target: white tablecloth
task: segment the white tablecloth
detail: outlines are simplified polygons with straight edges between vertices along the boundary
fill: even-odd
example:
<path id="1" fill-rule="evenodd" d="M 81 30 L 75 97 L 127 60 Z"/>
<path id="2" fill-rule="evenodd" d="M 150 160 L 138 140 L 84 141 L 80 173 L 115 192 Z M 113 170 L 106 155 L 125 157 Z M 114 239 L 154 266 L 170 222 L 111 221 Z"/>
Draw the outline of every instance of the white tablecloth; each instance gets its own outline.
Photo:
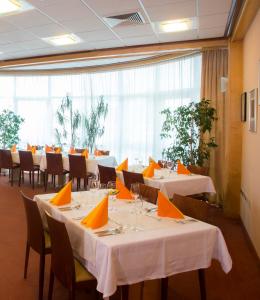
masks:
<path id="1" fill-rule="evenodd" d="M 86 159 L 86 164 L 87 170 L 88 172 L 96 174 L 98 170 L 97 164 L 98 165 L 99 164 L 105 166 L 113 167 L 117 165 L 117 163 L 115 157 L 111 156 L 98 156 L 98 157 Z M 69 165 L 69 160 L 68 156 L 63 156 L 63 168 L 68 171 L 70 170 Z M 40 168 L 43 172 L 45 170 L 47 166 L 46 157 L 47 156 L 43 155 L 40 164 Z"/>
<path id="2" fill-rule="evenodd" d="M 155 178 L 144 178 L 145 184 L 160 189 L 160 191 L 164 193 L 167 197 L 172 198 L 174 193 L 176 193 L 184 196 L 197 194 L 204 193 L 216 193 L 215 188 L 212 180 L 209 176 L 195 175 L 197 174 L 187 175 L 179 175 L 175 172 L 165 172 L 165 175 L 163 179 Z M 123 176 L 122 172 L 117 171 L 117 175 L 123 182 Z"/>
<path id="3" fill-rule="evenodd" d="M 176 220 L 165 218 L 158 220 L 154 212 L 151 216 L 142 215 L 138 216 L 138 226 L 143 230 L 135 233 L 129 229 L 122 234 L 103 237 L 97 237 L 93 231 L 80 224 L 80 220 L 76 220 L 72 218 L 85 216 L 104 196 L 90 191 L 73 193 L 73 203 L 81 203 L 81 208 L 70 211 L 62 212 L 47 201 L 54 195 L 37 195 L 35 198 L 42 214 L 45 209 L 59 220 L 65 222 L 75 254 L 79 257 L 87 268 L 97 279 L 97 289 L 106 297 L 111 296 L 116 290 L 118 285 L 131 284 L 143 281 L 164 277 L 183 272 L 210 267 L 212 259 L 217 259 L 220 263 L 224 272 L 228 273 L 232 267 L 232 261 L 221 232 L 217 227 L 201 222 L 191 222 L 184 224 L 176 223 Z M 118 223 L 132 225 L 135 217 L 133 213 L 135 204 L 118 200 L 109 202 L 109 223 L 101 229 L 116 227 Z M 153 205 L 146 202 L 146 206 Z"/>
<path id="4" fill-rule="evenodd" d="M 33 161 L 34 165 L 40 165 L 41 160 L 42 156 L 40 153 L 34 153 L 36 154 L 32 154 L 33 158 Z M 12 155 L 12 159 L 13 163 L 18 163 L 19 165 L 20 161 L 19 154 L 18 152 L 12 152 L 11 155 Z"/>

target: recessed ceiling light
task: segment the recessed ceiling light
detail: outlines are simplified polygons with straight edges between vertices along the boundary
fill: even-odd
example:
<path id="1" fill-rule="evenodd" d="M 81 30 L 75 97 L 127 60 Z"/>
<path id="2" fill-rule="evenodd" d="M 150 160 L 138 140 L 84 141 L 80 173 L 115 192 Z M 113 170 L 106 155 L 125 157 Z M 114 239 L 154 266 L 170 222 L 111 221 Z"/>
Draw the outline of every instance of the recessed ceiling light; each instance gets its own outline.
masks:
<path id="1" fill-rule="evenodd" d="M 64 35 L 55 36 L 44 38 L 43 39 L 43 40 L 55 46 L 60 46 L 67 45 L 76 44 L 81 42 L 81 39 L 77 36 L 73 34 L 66 34 Z"/>
<path id="2" fill-rule="evenodd" d="M 177 32 L 190 30 L 196 28 L 196 24 L 195 19 L 189 18 L 184 18 L 186 19 L 182 19 L 165 21 L 159 23 L 159 27 L 160 31 L 168 33 L 171 32 Z"/>
<path id="3" fill-rule="evenodd" d="M 24 11 L 32 8 L 34 7 L 26 2 L 27 1 L 21 0 L 0 0 L 0 15 L 6 15 L 10 14 Z"/>

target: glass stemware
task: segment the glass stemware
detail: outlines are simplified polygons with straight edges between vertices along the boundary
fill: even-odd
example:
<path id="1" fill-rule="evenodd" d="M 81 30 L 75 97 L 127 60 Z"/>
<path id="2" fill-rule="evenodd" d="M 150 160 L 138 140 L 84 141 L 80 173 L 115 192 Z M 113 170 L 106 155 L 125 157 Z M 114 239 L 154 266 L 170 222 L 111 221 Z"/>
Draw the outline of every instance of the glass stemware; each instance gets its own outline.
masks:
<path id="1" fill-rule="evenodd" d="M 135 224 L 132 228 L 132 230 L 136 231 L 140 231 L 140 228 L 137 227 L 138 219 L 138 214 L 139 216 L 142 212 L 143 200 L 140 196 L 140 187 L 139 183 L 135 183 L 131 184 L 131 189 L 130 187 L 131 192 L 134 197 L 135 200 L 134 205 L 135 220 Z"/>

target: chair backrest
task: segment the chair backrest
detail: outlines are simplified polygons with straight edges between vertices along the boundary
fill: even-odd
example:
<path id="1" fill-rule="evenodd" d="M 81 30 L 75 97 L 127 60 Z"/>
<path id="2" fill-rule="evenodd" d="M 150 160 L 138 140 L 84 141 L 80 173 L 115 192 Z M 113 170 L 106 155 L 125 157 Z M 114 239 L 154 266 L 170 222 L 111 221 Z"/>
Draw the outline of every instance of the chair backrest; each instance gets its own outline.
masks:
<path id="1" fill-rule="evenodd" d="M 144 200 L 148 201 L 146 202 L 150 202 L 154 204 L 158 203 L 157 202 L 158 194 L 159 189 L 152 187 L 141 183 L 139 184 L 140 190 L 140 194 Z"/>
<path id="2" fill-rule="evenodd" d="M 45 243 L 44 230 L 40 213 L 36 201 L 26 196 L 21 192 L 21 194 L 23 201 L 25 210 L 27 225 L 27 240 L 29 244 L 33 249 L 39 253 L 43 252 L 45 248 Z"/>
<path id="3" fill-rule="evenodd" d="M 85 178 L 87 175 L 86 165 L 86 161 L 85 156 L 75 155 L 69 155 L 70 174 L 70 175 L 77 178 Z"/>
<path id="4" fill-rule="evenodd" d="M 70 288 L 75 281 L 75 269 L 73 253 L 68 234 L 64 223 L 56 220 L 46 212 L 46 216 L 48 224 L 51 241 L 52 246 L 51 263 L 52 270 L 54 274 L 62 284 L 68 288 Z"/>
<path id="5" fill-rule="evenodd" d="M 124 182 L 125 186 L 130 190 L 131 186 L 131 184 L 137 183 L 141 183 L 144 184 L 144 180 L 143 175 L 142 173 L 138 173 L 125 171 L 123 169 L 122 173 L 123 171 Z"/>
<path id="6" fill-rule="evenodd" d="M 103 165 L 98 165 L 99 175 L 100 183 L 105 184 L 106 184 L 110 181 L 116 181 L 116 172 L 115 168 L 111 167 L 101 166 Z"/>
<path id="7" fill-rule="evenodd" d="M 101 155 L 108 156 L 109 156 L 110 152 L 110 151 L 103 150 L 99 150 Z"/>
<path id="8" fill-rule="evenodd" d="M 206 167 L 202 167 L 194 165 L 188 165 L 187 168 L 191 173 L 201 175 L 208 176 L 208 168 Z"/>
<path id="9" fill-rule="evenodd" d="M 173 197 L 173 204 L 177 206 L 181 211 L 183 214 L 202 221 L 207 222 L 208 222 L 209 218 L 209 214 L 210 208 L 208 204 L 204 201 L 176 194 L 174 194 Z"/>
<path id="10" fill-rule="evenodd" d="M 50 174 L 58 175 L 62 175 L 63 173 L 63 167 L 62 154 L 60 153 L 46 153 L 47 168 L 47 172 Z"/>
<path id="11" fill-rule="evenodd" d="M 83 148 L 75 148 L 75 152 L 77 153 L 81 153 L 87 149 Z"/>
<path id="12" fill-rule="evenodd" d="M 13 165 L 11 151 L 9 150 L 4 149 L 0 149 L 0 168 L 7 169 L 11 169 Z"/>
<path id="13" fill-rule="evenodd" d="M 19 152 L 20 166 L 21 169 L 27 171 L 32 171 L 34 169 L 33 162 L 32 152 L 30 151 L 22 151 L 20 150 Z"/>

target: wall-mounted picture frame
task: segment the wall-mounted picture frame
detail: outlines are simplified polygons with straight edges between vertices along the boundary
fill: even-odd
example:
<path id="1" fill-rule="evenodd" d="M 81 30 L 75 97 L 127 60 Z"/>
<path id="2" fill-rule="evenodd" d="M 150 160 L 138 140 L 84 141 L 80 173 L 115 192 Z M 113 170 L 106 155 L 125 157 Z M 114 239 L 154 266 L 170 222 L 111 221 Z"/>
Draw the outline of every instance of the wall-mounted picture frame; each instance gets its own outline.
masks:
<path id="1" fill-rule="evenodd" d="M 249 102 L 249 131 L 254 132 L 256 132 L 257 126 L 257 93 L 257 89 L 254 89 L 250 91 L 248 96 Z"/>
<path id="2" fill-rule="evenodd" d="M 247 110 L 247 93 L 245 92 L 241 94 L 241 122 L 246 122 Z"/>

